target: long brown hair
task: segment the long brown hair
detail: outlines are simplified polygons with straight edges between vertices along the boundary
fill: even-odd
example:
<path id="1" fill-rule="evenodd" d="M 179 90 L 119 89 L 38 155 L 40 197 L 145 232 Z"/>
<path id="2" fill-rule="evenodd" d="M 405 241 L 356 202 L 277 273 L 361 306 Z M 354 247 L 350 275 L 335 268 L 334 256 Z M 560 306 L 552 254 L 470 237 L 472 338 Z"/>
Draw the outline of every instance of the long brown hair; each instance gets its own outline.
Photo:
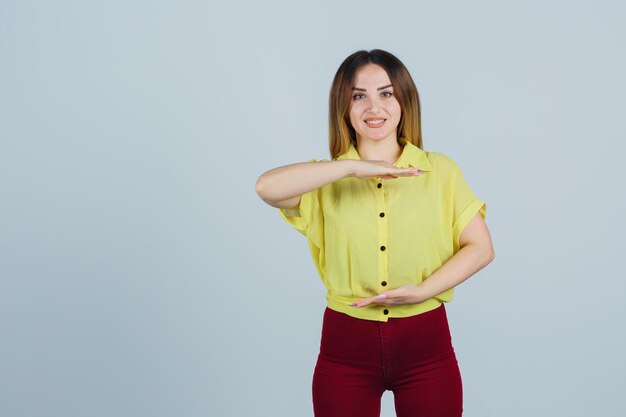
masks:
<path id="1" fill-rule="evenodd" d="M 329 98 L 329 147 L 331 158 L 334 159 L 348 150 L 351 142 L 356 148 L 357 144 L 356 133 L 349 120 L 349 111 L 351 100 L 353 84 L 357 70 L 363 66 L 371 63 L 381 66 L 387 73 L 393 86 L 394 94 L 401 107 L 401 118 L 397 128 L 397 138 L 399 145 L 403 147 L 403 138 L 422 149 L 421 121 L 419 95 L 416 87 L 408 71 L 402 62 L 389 52 L 379 49 L 373 49 L 369 51 L 360 50 L 347 57 L 342 63 L 336 73 L 331 88 Z"/>

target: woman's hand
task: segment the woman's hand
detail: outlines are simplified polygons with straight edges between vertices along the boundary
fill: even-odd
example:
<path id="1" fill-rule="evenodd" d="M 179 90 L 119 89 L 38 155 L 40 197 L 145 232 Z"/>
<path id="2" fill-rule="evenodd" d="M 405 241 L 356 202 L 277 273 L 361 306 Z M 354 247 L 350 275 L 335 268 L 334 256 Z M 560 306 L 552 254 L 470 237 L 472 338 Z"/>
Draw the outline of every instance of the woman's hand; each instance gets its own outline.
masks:
<path id="1" fill-rule="evenodd" d="M 417 176 L 423 173 L 419 168 L 399 168 L 385 161 L 359 160 L 355 160 L 353 167 L 353 176 L 362 178 L 377 177 L 388 179 L 396 178 L 400 176 Z"/>
<path id="2" fill-rule="evenodd" d="M 419 284 L 407 284 L 392 290 L 386 291 L 376 296 L 368 298 L 356 300 L 351 306 L 358 308 L 361 308 L 373 304 L 389 306 L 412 304 L 417 304 L 426 301 L 420 291 Z"/>

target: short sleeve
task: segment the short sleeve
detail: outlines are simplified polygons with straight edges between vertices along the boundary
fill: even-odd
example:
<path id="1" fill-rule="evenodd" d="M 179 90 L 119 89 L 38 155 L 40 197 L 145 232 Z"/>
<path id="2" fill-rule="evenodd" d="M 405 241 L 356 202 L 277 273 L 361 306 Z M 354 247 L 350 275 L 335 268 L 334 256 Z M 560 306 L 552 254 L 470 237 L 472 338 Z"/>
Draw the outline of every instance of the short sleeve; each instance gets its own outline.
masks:
<path id="1" fill-rule="evenodd" d="M 323 216 L 321 200 L 321 188 L 318 188 L 301 195 L 299 206 L 294 209 L 287 209 L 279 208 L 281 218 L 287 222 L 299 232 L 304 235 L 316 240 L 314 234 L 319 233 L 323 223 Z M 321 162 L 326 160 L 318 160 L 313 158 L 307 162 Z"/>
<path id="2" fill-rule="evenodd" d="M 302 194 L 301 196 L 299 206 L 294 209 L 287 209 L 279 208 L 279 211 L 282 218 L 299 232 L 306 236 L 311 226 L 321 214 L 318 195 L 319 189 Z"/>
<path id="3" fill-rule="evenodd" d="M 301 195 L 299 206 L 295 209 L 285 209 L 279 208 L 279 212 L 282 219 L 283 219 L 299 232 L 306 236 L 309 248 L 316 268 L 321 278 L 325 277 L 325 250 L 323 200 L 321 199 L 323 186 Z M 312 159 L 307 162 L 319 162 L 328 160 L 320 160 Z"/>
<path id="4" fill-rule="evenodd" d="M 473 217 L 478 213 L 485 219 L 486 213 L 486 202 L 478 198 L 471 189 L 458 165 L 453 162 L 450 186 L 448 195 L 449 203 L 449 207 L 451 207 L 452 217 L 453 249 L 455 254 L 459 249 L 459 242 L 461 233 Z"/>

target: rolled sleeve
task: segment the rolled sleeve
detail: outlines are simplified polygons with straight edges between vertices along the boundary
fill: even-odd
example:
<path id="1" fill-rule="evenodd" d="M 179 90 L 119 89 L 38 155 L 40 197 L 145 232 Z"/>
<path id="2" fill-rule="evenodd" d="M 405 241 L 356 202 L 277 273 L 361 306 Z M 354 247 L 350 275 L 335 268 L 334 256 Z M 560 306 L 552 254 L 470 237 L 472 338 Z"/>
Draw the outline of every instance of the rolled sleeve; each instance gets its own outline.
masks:
<path id="1" fill-rule="evenodd" d="M 279 208 L 279 212 L 282 219 L 307 238 L 308 245 L 316 268 L 320 277 L 324 280 L 325 272 L 325 249 L 324 226 L 324 216 L 322 200 L 322 186 L 301 195 L 300 202 L 296 208 L 292 209 L 287 209 Z M 312 159 L 307 162 L 320 162 L 319 160 Z"/>
<path id="2" fill-rule="evenodd" d="M 299 232 L 309 238 L 315 246 L 322 247 L 323 233 L 323 213 L 321 197 L 322 187 L 310 191 L 301 195 L 300 202 L 296 208 L 290 209 L 279 208 L 279 212 L 282 219 L 288 223 Z M 326 162 L 326 159 L 319 160 L 312 158 L 307 162 Z"/>
<path id="3" fill-rule="evenodd" d="M 282 218 L 293 227 L 302 234 L 306 236 L 310 225 L 314 221 L 317 204 L 314 202 L 316 189 L 312 191 L 308 192 L 301 195 L 299 206 L 292 209 L 279 208 L 279 212 Z"/>
<path id="4" fill-rule="evenodd" d="M 452 210 L 452 219 L 453 249 L 455 254 L 460 248 L 459 242 L 461 234 L 473 217 L 478 213 L 484 218 L 486 217 L 486 202 L 477 197 L 472 190 L 466 180 L 462 172 L 458 166 L 454 163 L 454 171 L 452 177 L 449 195 L 450 203 Z"/>

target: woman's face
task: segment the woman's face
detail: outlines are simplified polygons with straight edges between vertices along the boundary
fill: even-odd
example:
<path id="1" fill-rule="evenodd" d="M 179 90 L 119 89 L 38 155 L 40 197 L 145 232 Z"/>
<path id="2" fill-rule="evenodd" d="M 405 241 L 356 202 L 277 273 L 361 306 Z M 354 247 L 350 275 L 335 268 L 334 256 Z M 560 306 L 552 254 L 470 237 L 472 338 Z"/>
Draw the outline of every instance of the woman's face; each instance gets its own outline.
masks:
<path id="1" fill-rule="evenodd" d="M 390 140 L 397 141 L 396 134 L 401 115 L 401 107 L 394 94 L 388 74 L 381 66 L 374 64 L 367 64 L 357 71 L 353 88 L 349 115 L 350 121 L 357 134 L 358 141 L 366 140 L 377 141 Z M 367 123 L 372 121 L 377 123 Z"/>

